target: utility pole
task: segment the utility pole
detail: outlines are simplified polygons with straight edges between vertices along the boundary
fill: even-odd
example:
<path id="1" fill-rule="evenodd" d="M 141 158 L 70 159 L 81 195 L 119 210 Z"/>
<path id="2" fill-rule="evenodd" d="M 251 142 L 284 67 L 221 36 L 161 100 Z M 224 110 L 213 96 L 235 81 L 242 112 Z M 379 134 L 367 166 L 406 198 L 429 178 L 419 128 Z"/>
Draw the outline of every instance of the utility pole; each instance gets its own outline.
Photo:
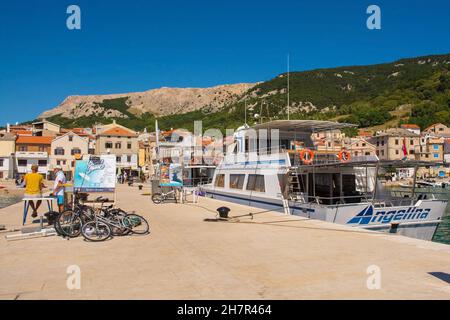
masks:
<path id="1" fill-rule="evenodd" d="M 290 120 L 290 56 L 288 52 L 287 59 L 287 110 L 288 120 Z"/>
<path id="2" fill-rule="evenodd" d="M 244 122 L 247 127 L 247 97 L 245 97 L 245 122 Z"/>

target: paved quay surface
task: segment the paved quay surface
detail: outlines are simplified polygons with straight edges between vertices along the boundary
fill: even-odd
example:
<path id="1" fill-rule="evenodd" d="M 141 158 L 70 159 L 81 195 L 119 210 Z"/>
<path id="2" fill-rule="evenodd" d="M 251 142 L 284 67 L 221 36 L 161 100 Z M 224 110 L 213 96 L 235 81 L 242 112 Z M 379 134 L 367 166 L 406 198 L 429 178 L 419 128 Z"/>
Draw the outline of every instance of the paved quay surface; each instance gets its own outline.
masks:
<path id="1" fill-rule="evenodd" d="M 216 218 L 215 209 L 225 204 L 217 200 L 201 198 L 199 204 L 171 204 L 153 205 L 151 200 L 135 187 L 118 186 L 118 206 L 128 210 L 134 210 L 148 219 L 151 227 L 151 235 L 119 237 L 100 243 L 89 243 L 80 238 L 67 240 L 54 236 L 16 241 L 5 241 L 5 233 L 0 233 L 0 299 L 450 299 L 450 246 L 392 235 L 385 235 L 351 229 L 347 227 L 270 212 L 255 214 L 254 218 L 242 217 L 232 222 L 211 222 L 203 220 Z M 0 223 L 10 228 L 19 227 L 22 213 L 21 203 L 0 210 Z M 67 289 L 67 268 L 72 265 L 80 266 L 81 273 L 81 290 Z M 367 267 L 377 265 L 381 271 L 381 290 L 369 290 L 366 283 L 368 278 Z M 232 216 L 261 212 L 261 209 L 227 203 Z"/>

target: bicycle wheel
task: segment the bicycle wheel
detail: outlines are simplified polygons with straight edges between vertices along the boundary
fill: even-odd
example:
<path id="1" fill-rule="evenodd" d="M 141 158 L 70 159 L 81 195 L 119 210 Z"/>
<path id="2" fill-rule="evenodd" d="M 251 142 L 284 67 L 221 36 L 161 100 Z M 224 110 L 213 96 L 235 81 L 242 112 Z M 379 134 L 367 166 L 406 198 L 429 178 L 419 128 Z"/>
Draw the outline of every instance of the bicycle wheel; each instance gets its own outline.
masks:
<path id="1" fill-rule="evenodd" d="M 77 213 L 69 210 L 60 214 L 55 222 L 55 228 L 62 236 L 66 236 L 72 238 L 78 237 L 80 235 L 82 226 L 83 224 L 81 219 Z"/>
<path id="2" fill-rule="evenodd" d="M 127 235 L 131 232 L 131 228 L 124 224 L 124 219 L 127 215 L 128 214 L 126 212 L 120 209 L 112 209 L 114 210 L 109 210 L 107 213 L 107 217 L 113 221 L 115 225 L 110 224 L 110 227 L 114 236 L 123 236 Z"/>
<path id="3" fill-rule="evenodd" d="M 132 233 L 141 235 L 148 234 L 150 231 L 149 225 L 145 218 L 136 214 L 130 214 L 125 217 L 123 221 L 124 225 L 130 228 Z"/>
<path id="4" fill-rule="evenodd" d="M 53 227 L 54 227 L 56 232 L 58 236 L 65 236 L 64 232 L 61 229 L 58 223 L 58 220 L 62 213 L 60 213 L 57 217 L 53 223 Z"/>
<path id="5" fill-rule="evenodd" d="M 164 199 L 163 195 L 159 193 L 156 193 L 152 195 L 152 200 L 155 204 L 159 204 L 164 201 Z"/>
<path id="6" fill-rule="evenodd" d="M 85 239 L 93 242 L 97 242 L 104 241 L 109 238 L 111 237 L 111 228 L 106 224 L 102 222 L 98 221 L 90 221 L 83 225 L 81 231 L 82 234 Z"/>

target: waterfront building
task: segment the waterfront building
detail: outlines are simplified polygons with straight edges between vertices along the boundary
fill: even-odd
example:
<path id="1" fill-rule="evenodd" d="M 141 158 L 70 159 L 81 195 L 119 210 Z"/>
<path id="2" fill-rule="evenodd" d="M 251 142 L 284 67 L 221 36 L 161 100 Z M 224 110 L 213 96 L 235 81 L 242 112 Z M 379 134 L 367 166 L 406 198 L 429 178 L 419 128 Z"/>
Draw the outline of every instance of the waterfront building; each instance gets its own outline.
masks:
<path id="1" fill-rule="evenodd" d="M 400 160 L 404 159 L 413 160 L 419 160 L 420 142 L 420 136 L 417 134 L 405 129 L 399 128 L 391 128 L 379 133 L 368 140 L 371 143 L 376 146 L 376 154 L 380 160 Z"/>
<path id="2" fill-rule="evenodd" d="M 434 136 L 439 137 L 450 138 L 450 128 L 445 125 L 441 123 L 437 123 L 430 126 L 423 130 L 423 133 L 426 135 Z"/>
<path id="3" fill-rule="evenodd" d="M 49 137 L 47 136 L 53 137 L 57 136 L 60 132 L 61 128 L 59 125 L 53 123 L 46 120 L 36 122 L 32 123 L 32 130 L 33 136 L 40 136 Z"/>
<path id="4" fill-rule="evenodd" d="M 359 136 L 356 137 L 350 138 L 345 138 L 344 141 L 344 145 L 345 149 L 349 151 L 352 157 L 367 156 L 372 156 L 376 155 L 377 147 L 368 141 L 363 137 Z"/>
<path id="5" fill-rule="evenodd" d="M 96 141 L 95 150 L 97 155 L 112 154 L 116 156 L 117 167 L 120 172 L 127 172 L 128 175 L 137 175 L 139 171 L 138 160 L 139 149 L 138 140 L 138 136 L 136 132 L 130 129 L 120 125 L 114 122 L 112 125 L 97 127 Z"/>
<path id="6" fill-rule="evenodd" d="M 416 134 L 419 135 L 421 134 L 421 131 L 419 126 L 415 124 L 403 124 L 399 127 L 402 129 L 404 129 Z"/>
<path id="7" fill-rule="evenodd" d="M 34 164 L 38 165 L 39 169 L 38 173 L 39 172 L 47 177 L 49 170 L 49 156 L 51 149 L 51 143 L 54 137 L 48 136 L 18 136 L 16 142 L 15 163 L 18 175 L 23 175 L 31 171 L 31 166 Z"/>
<path id="8" fill-rule="evenodd" d="M 51 143 L 50 165 L 52 170 L 56 166 L 61 166 L 66 175 L 68 179 L 72 179 L 75 166 L 75 161 L 83 155 L 89 154 L 89 137 L 87 136 L 83 137 L 71 131 L 68 132 L 55 138 Z"/>

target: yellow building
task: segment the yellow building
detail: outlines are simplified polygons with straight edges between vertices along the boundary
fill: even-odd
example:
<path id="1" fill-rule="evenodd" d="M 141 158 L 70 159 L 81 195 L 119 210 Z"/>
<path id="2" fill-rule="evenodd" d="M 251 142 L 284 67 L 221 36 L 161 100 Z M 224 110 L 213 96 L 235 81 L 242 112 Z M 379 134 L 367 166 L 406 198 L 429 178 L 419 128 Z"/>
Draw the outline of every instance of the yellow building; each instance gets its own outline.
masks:
<path id="1" fill-rule="evenodd" d="M 0 133 L 0 179 L 9 179 L 13 178 L 13 169 L 15 148 L 16 135 L 9 133 Z"/>

